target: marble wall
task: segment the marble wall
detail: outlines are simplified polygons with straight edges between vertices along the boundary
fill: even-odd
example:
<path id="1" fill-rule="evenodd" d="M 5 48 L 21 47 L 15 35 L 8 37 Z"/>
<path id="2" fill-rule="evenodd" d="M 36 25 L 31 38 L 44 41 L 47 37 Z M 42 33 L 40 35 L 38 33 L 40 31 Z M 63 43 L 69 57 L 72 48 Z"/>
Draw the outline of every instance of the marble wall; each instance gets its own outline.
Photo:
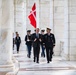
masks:
<path id="1" fill-rule="evenodd" d="M 0 0 L 0 17 L 1 17 L 1 10 L 2 0 Z M 0 23 L 1 23 L 1 22 L 0 21 Z M 1 19 L 1 18 L 0 18 L 0 19 Z"/>
<path id="2" fill-rule="evenodd" d="M 64 35 L 64 47 L 63 56 L 61 56 L 65 58 L 63 59 L 70 60 L 76 60 L 76 39 L 75 41 L 76 37 L 76 20 L 75 22 L 76 14 L 76 10 L 75 12 L 76 8 L 76 1 L 74 0 L 65 0 L 65 4 L 64 8 L 65 10 L 64 11 L 64 15 L 65 19 L 64 20 L 64 32 L 65 30 Z"/>
<path id="3" fill-rule="evenodd" d="M 69 27 L 68 20 L 69 22 L 68 18 L 69 20 L 68 15 L 68 0 L 64 0 L 64 33 L 62 34 L 64 34 L 63 38 L 64 38 L 63 42 L 64 42 L 63 46 L 64 44 L 62 54 L 61 56 L 64 58 L 62 59 L 69 60 L 69 50 L 70 52 L 69 46 L 70 48 L 69 41 L 70 41 L 69 38 Z"/>
<path id="4" fill-rule="evenodd" d="M 70 47 L 69 49 L 70 49 L 69 53 L 70 51 L 70 60 L 76 60 L 76 0 L 69 0 L 69 10 L 67 11 L 69 11 L 68 15 L 69 13 L 69 32 L 70 34 L 69 35 L 70 39 L 69 37 L 70 41 L 69 39 L 70 43 L 69 41 L 70 45 L 69 43 Z"/>
<path id="5" fill-rule="evenodd" d="M 54 51 L 55 53 L 55 55 L 61 55 L 60 44 L 61 41 L 63 41 L 63 37 L 64 27 L 64 0 L 53 0 L 53 28 L 56 39 L 56 46 Z"/>
<path id="6" fill-rule="evenodd" d="M 50 8 L 53 8 L 51 7 L 50 6 L 51 2 L 50 4 L 51 1 L 49 0 L 43 0 L 45 1 L 41 0 L 40 0 L 39 9 L 39 14 L 40 12 L 39 19 L 39 28 L 42 29 L 47 29 L 45 28 L 50 27 L 50 14 L 51 16 L 50 12 Z"/>

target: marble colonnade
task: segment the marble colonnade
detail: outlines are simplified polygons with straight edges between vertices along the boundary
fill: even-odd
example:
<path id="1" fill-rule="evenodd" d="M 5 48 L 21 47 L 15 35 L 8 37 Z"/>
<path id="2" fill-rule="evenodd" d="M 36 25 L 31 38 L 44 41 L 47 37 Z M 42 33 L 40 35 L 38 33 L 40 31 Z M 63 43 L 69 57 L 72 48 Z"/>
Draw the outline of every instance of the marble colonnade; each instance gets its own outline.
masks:
<path id="1" fill-rule="evenodd" d="M 0 75 L 7 75 L 5 74 L 10 75 L 6 73 L 10 72 L 13 73 L 14 73 L 17 68 L 16 69 L 14 62 L 15 64 L 15 60 L 12 59 L 12 35 L 14 23 L 14 9 L 13 0 L 0 0 Z"/>

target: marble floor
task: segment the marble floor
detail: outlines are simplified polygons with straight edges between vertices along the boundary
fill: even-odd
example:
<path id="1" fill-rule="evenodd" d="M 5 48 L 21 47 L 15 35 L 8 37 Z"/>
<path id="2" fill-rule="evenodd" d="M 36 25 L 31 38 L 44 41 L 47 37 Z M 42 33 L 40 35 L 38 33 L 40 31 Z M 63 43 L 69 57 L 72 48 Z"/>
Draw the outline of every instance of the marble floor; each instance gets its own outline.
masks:
<path id="1" fill-rule="evenodd" d="M 18 55 L 15 51 L 13 55 L 15 58 L 16 56 L 16 58 L 19 62 L 20 63 L 20 67 L 19 71 L 17 75 L 76 75 L 76 62 L 74 61 L 64 61 L 60 58 L 62 57 L 54 56 L 53 55 L 53 59 L 52 62 L 48 64 L 46 61 L 46 58 L 40 57 L 40 63 L 38 64 L 33 62 L 33 55 L 31 58 L 27 58 L 27 52 L 25 51 L 20 51 L 20 52 Z"/>

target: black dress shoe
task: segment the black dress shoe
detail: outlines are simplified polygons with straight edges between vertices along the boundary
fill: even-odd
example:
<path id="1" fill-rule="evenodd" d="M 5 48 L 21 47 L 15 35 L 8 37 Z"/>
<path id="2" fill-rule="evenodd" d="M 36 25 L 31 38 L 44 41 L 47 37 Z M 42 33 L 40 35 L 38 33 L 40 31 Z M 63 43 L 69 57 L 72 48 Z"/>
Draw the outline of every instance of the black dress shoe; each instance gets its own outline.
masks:
<path id="1" fill-rule="evenodd" d="M 35 60 L 32 61 L 35 62 Z"/>
<path id="2" fill-rule="evenodd" d="M 43 57 L 43 54 L 41 52 L 41 57 Z"/>
<path id="3" fill-rule="evenodd" d="M 31 58 L 29 55 L 28 58 Z"/>
<path id="4" fill-rule="evenodd" d="M 46 62 L 49 63 L 49 61 Z"/>
<path id="5" fill-rule="evenodd" d="M 39 63 L 39 61 L 36 62 Z"/>
<path id="6" fill-rule="evenodd" d="M 53 59 L 48 60 L 51 62 L 52 60 Z"/>
<path id="7" fill-rule="evenodd" d="M 45 58 L 45 53 L 44 56 Z"/>

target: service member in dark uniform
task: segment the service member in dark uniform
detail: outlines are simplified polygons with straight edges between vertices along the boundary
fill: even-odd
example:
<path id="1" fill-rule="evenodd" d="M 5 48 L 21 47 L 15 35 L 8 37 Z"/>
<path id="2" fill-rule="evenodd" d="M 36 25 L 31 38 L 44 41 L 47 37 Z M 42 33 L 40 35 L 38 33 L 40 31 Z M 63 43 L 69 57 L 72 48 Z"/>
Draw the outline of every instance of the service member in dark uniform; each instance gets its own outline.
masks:
<path id="1" fill-rule="evenodd" d="M 17 53 L 19 53 L 20 43 L 21 43 L 21 39 L 18 33 L 17 35 L 16 33 L 15 42 L 17 49 Z"/>
<path id="2" fill-rule="evenodd" d="M 51 60 L 52 62 L 53 49 L 55 45 L 55 38 L 54 34 L 51 33 L 51 29 L 49 28 L 47 28 L 47 32 L 44 37 L 45 45 L 46 50 L 47 62 L 48 64 Z"/>
<path id="3" fill-rule="evenodd" d="M 32 45 L 31 36 L 31 30 L 27 30 L 27 35 L 25 37 L 26 44 L 27 46 L 27 50 L 28 52 L 27 57 L 30 58 L 31 56 L 31 49 Z"/>
<path id="4" fill-rule="evenodd" d="M 31 37 L 33 45 L 33 50 L 34 58 L 34 62 L 40 63 L 39 62 L 39 58 L 40 48 L 41 38 L 41 34 L 39 34 L 39 28 L 36 28 L 36 32 L 32 34 L 32 37 Z"/>
<path id="5" fill-rule="evenodd" d="M 41 53 L 41 57 L 45 57 L 45 47 L 44 38 L 44 34 L 45 30 L 41 30 L 41 34 L 42 38 L 41 45 L 42 52 Z"/>

